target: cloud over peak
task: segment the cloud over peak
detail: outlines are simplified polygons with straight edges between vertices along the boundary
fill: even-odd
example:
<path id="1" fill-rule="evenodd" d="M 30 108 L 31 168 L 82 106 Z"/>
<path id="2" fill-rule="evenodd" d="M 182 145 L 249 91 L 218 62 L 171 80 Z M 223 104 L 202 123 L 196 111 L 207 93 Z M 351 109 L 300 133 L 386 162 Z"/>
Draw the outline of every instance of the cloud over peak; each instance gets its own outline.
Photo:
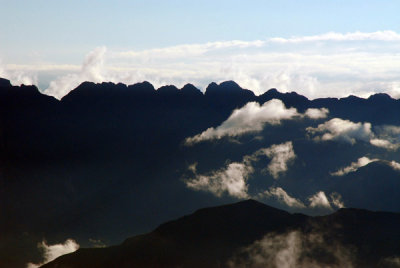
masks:
<path id="1" fill-rule="evenodd" d="M 348 166 L 344 167 L 335 172 L 331 173 L 331 175 L 336 176 L 342 176 L 347 174 L 351 172 L 353 172 L 357 170 L 361 167 L 365 166 L 372 162 L 379 161 L 379 159 L 371 159 L 365 156 L 360 158 L 355 162 L 353 162 Z"/>
<path id="2" fill-rule="evenodd" d="M 334 192 L 329 195 L 328 198 L 324 191 L 319 191 L 312 195 L 308 197 L 306 201 L 304 202 L 299 199 L 293 197 L 288 194 L 283 188 L 279 187 L 269 187 L 269 189 L 257 195 L 257 197 L 263 199 L 274 199 L 280 203 L 292 209 L 300 210 L 306 210 L 308 209 L 322 211 L 331 211 L 335 208 L 343 208 L 344 206 L 341 195 L 338 193 Z"/>

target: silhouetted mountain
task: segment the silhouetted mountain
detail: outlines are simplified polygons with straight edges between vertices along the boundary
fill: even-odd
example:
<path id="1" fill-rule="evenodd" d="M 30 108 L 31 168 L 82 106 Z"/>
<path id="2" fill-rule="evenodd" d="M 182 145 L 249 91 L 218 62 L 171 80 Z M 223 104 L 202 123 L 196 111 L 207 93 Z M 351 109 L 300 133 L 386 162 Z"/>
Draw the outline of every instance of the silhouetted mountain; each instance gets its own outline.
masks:
<path id="1" fill-rule="evenodd" d="M 290 214 L 284 211 L 276 209 L 252 200 L 248 200 L 233 204 L 199 210 L 192 214 L 164 224 L 150 233 L 130 238 L 120 245 L 107 248 L 95 249 L 80 249 L 74 253 L 63 256 L 48 264 L 43 268 L 114 267 L 234 267 L 228 263 L 234 255 L 240 253 L 240 249 L 247 246 L 269 234 L 281 234 L 296 231 L 306 234 L 322 234 L 325 246 L 329 247 L 332 243 L 340 243 L 341 247 L 351 250 L 353 267 L 379 267 L 384 259 L 400 255 L 400 231 L 398 227 L 400 223 L 400 214 L 351 209 L 342 209 L 330 215 L 322 217 L 310 217 L 300 214 Z M 313 259 L 316 264 L 322 261 L 328 265 L 337 265 L 336 260 L 323 255 L 324 249 L 320 247 L 319 251 L 307 257 Z M 276 267 L 272 262 L 268 267 Z M 289 251 L 286 254 L 297 254 Z M 260 248 L 259 250 L 269 250 Z"/>
<path id="2" fill-rule="evenodd" d="M 334 189 L 342 195 L 345 203 L 350 204 L 354 207 L 362 208 L 367 207 L 372 210 L 379 210 L 398 211 L 399 205 L 398 199 L 400 186 L 400 172 L 392 167 L 390 165 L 387 161 L 376 161 L 358 169 L 357 171 L 351 172 L 343 176 L 331 178 L 335 183 Z"/>
<path id="3" fill-rule="evenodd" d="M 296 159 L 278 180 L 265 171 L 272 159 L 261 159 L 249 182 L 249 193 L 259 193 L 271 187 L 282 187 L 293 196 L 307 203 L 308 197 L 319 190 L 342 193 L 346 206 L 400 212 L 400 196 L 394 193 L 399 190 L 397 180 L 399 172 L 375 165 L 368 165 L 369 172 L 362 173 L 363 169 L 342 178 L 333 178 L 329 174 L 365 155 L 400 162 L 398 151 L 374 147 L 367 140 L 358 140 L 354 144 L 338 141 L 314 142 L 305 130 L 336 117 L 357 122 L 371 122 L 373 127 L 387 125 L 400 126 L 400 101 L 383 94 L 376 94 L 367 99 L 352 96 L 340 99 L 330 98 L 311 100 L 294 92 L 282 93 L 272 89 L 259 96 L 231 81 L 210 84 L 204 94 L 190 83 L 179 89 L 172 85 L 156 89 L 148 81 L 132 85 L 84 82 L 59 100 L 41 93 L 36 86 L 12 86 L 8 80 L 0 79 L 0 212 L 0 267 L 24 267 L 27 261 L 40 261 L 40 252 L 36 245 L 44 238 L 55 243 L 73 237 L 83 246 L 90 246 L 89 239 L 102 239 L 107 244 L 114 244 L 127 236 L 150 231 L 159 223 L 202 207 L 212 206 L 235 201 L 235 197 L 224 194 L 216 196 L 209 192 L 195 191 L 186 187 L 185 180 L 194 176 L 187 167 L 197 164 L 197 174 L 213 174 L 231 162 L 241 162 L 245 156 L 272 145 L 292 141 Z M 301 112 L 309 108 L 329 108 L 328 117 L 323 119 L 298 118 L 294 120 L 282 120 L 280 124 L 266 124 L 262 131 L 239 137 L 225 137 L 188 146 L 184 146 L 185 139 L 219 126 L 237 109 L 251 102 L 264 103 L 272 99 L 280 99 L 288 107 L 295 107 Z M 285 208 L 285 204 L 276 199 L 274 205 Z M 357 193 L 361 186 L 363 195 Z"/>

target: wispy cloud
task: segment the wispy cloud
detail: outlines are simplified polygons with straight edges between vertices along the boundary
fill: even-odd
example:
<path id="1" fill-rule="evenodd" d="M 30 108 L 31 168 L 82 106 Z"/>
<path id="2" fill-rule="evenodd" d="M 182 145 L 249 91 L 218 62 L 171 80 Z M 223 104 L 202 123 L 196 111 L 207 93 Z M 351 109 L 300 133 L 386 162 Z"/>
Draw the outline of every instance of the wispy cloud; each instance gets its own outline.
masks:
<path id="1" fill-rule="evenodd" d="M 291 196 L 284 190 L 280 187 L 270 187 L 269 189 L 258 195 L 260 196 L 257 197 L 264 198 L 273 198 L 277 200 L 281 203 L 282 203 L 291 208 L 306 208 L 306 207 L 302 201 Z"/>
<path id="2" fill-rule="evenodd" d="M 331 175 L 336 176 L 342 176 L 347 174 L 351 172 L 357 171 L 359 168 L 367 165 L 372 162 L 379 161 L 379 159 L 371 159 L 365 156 L 360 158 L 355 162 L 353 162 L 348 166 L 344 167 L 340 169 L 335 172 L 331 173 Z"/>
<path id="3" fill-rule="evenodd" d="M 44 93 L 60 98 L 64 96 L 71 90 L 77 87 L 81 83 L 85 81 L 101 82 L 109 79 L 102 74 L 104 67 L 104 56 L 106 52 L 106 47 L 99 47 L 90 52 L 86 57 L 78 74 L 69 74 L 65 76 L 60 77 L 50 83 L 49 88 L 46 89 Z"/>
<path id="4" fill-rule="evenodd" d="M 197 169 L 197 164 L 193 164 L 188 167 L 193 176 L 185 181 L 186 186 L 192 189 L 210 192 L 217 196 L 221 196 L 225 193 L 236 198 L 248 198 L 251 196 L 248 192 L 248 180 L 255 170 L 253 166 L 254 162 L 260 161 L 260 157 L 265 156 L 271 159 L 267 169 L 274 178 L 276 179 L 282 174 L 286 172 L 288 168 L 288 164 L 295 158 L 292 142 L 288 142 L 276 145 L 266 148 L 262 148 L 258 150 L 250 155 L 244 155 L 242 162 L 235 162 L 227 163 L 225 167 L 203 174 L 198 174 Z"/>
<path id="5" fill-rule="evenodd" d="M 282 234 L 270 233 L 264 236 L 263 238 L 244 248 L 236 255 L 232 257 L 228 263 L 229 267 L 234 268 L 240 268 L 244 267 L 253 268 L 259 267 L 278 268 L 290 268 L 294 267 L 301 268 L 320 268 L 324 267 L 339 268 L 353 268 L 352 261 L 354 257 L 349 249 L 337 241 L 325 241 L 325 237 L 326 233 L 316 231 L 306 234 L 299 231 L 292 231 Z M 321 258 L 322 255 L 326 258 Z"/>
<path id="6" fill-rule="evenodd" d="M 276 37 L 278 38 L 272 38 L 269 40 L 273 42 L 288 43 L 313 42 L 324 41 L 363 41 L 367 40 L 382 41 L 400 41 L 400 35 L 394 31 L 387 30 L 383 31 L 369 32 L 369 33 L 357 31 L 356 32 L 344 33 L 330 32 L 323 34 L 317 35 L 296 37 L 286 38 Z"/>
<path id="7" fill-rule="evenodd" d="M 271 159 L 270 164 L 269 162 L 267 169 L 272 176 L 276 179 L 280 176 L 279 175 L 287 171 L 288 167 L 288 163 L 292 162 L 296 157 L 295 152 L 294 154 L 293 146 L 292 142 L 288 142 L 280 144 L 274 145 L 262 151 Z"/>
<path id="8" fill-rule="evenodd" d="M 331 193 L 328 198 L 324 191 L 319 191 L 312 195 L 307 198 L 304 202 L 297 198 L 290 196 L 283 188 L 279 187 L 271 187 L 263 192 L 258 194 L 256 198 L 263 199 L 270 199 L 275 200 L 289 208 L 294 209 L 298 211 L 306 211 L 315 210 L 321 212 L 330 212 L 336 208 L 344 208 L 344 203 L 340 194 L 335 192 Z"/>
<path id="9" fill-rule="evenodd" d="M 29 263 L 27 264 L 27 268 L 36 268 L 41 266 L 47 263 L 52 261 L 62 255 L 68 254 L 73 252 L 79 249 L 79 244 L 77 244 L 74 240 L 70 239 L 68 239 L 63 243 L 59 244 L 49 245 L 44 241 L 38 245 L 39 248 L 43 250 L 43 257 L 44 261 L 42 263 L 38 264 Z"/>
<path id="10" fill-rule="evenodd" d="M 380 147 L 389 150 L 394 150 L 394 151 L 400 148 L 400 143 L 393 143 L 388 140 L 375 138 L 376 139 L 371 139 L 370 142 L 373 145 L 377 147 Z"/>

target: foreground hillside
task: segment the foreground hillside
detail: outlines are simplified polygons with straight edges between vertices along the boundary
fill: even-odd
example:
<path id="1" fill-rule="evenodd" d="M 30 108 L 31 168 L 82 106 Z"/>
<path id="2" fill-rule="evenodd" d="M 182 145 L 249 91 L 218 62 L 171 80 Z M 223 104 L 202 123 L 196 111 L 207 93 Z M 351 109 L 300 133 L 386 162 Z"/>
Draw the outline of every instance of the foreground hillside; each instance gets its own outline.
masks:
<path id="1" fill-rule="evenodd" d="M 400 251 L 400 214 L 370 211 L 357 209 L 342 209 L 330 215 L 318 217 L 311 217 L 300 214 L 292 214 L 268 206 L 253 200 L 249 200 L 233 204 L 199 210 L 192 214 L 163 224 L 150 233 L 130 238 L 120 245 L 106 248 L 91 248 L 80 249 L 74 253 L 62 256 L 54 261 L 43 266 L 43 268 L 118 267 L 279 267 L 390 267 L 399 261 Z"/>

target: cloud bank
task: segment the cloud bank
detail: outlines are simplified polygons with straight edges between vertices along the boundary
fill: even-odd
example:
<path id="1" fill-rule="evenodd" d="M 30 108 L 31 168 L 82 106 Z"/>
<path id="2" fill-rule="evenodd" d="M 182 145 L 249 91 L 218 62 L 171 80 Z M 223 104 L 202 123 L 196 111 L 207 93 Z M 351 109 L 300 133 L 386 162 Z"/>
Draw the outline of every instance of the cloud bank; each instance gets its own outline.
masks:
<path id="1" fill-rule="evenodd" d="M 38 264 L 29 263 L 27 264 L 27 268 L 37 268 L 47 263 L 52 261 L 60 256 L 70 253 L 71 253 L 79 249 L 79 244 L 77 244 L 74 240 L 70 239 L 69 239 L 64 242 L 65 243 L 60 244 L 48 245 L 44 240 L 40 245 L 39 243 L 38 247 L 43 250 L 43 257 L 44 261 L 42 263 Z"/>
<path id="2" fill-rule="evenodd" d="M 197 135 L 190 137 L 185 140 L 185 145 L 192 145 L 203 141 L 219 139 L 226 137 L 237 137 L 245 134 L 261 132 L 266 124 L 275 125 L 280 124 L 282 120 L 287 120 L 302 117 L 308 117 L 314 119 L 322 118 L 326 117 L 328 111 L 326 108 L 318 109 L 309 109 L 303 114 L 298 113 L 296 108 L 286 108 L 283 102 L 277 99 L 273 99 L 261 105 L 256 102 L 250 102 L 241 108 L 235 109 L 226 121 L 225 121 L 219 126 L 215 128 L 212 127 Z"/>
<path id="3" fill-rule="evenodd" d="M 386 92 L 396 98 L 400 98 L 400 78 L 397 71 L 400 67 L 400 55 L 398 54 L 399 34 L 393 31 L 375 31 L 377 32 L 326 33 L 311 36 L 285 37 L 277 37 L 251 41 L 239 40 L 218 41 L 199 44 L 185 44 L 141 50 L 118 51 L 111 48 L 102 54 L 103 48 L 97 48 L 87 56 L 79 71 L 75 71 L 77 66 L 70 66 L 64 63 L 30 63 L 24 65 L 12 63 L 3 64 L 5 71 L 2 75 L 14 81 L 29 81 L 37 84 L 37 80 L 29 78 L 41 73 L 46 77 L 55 70 L 67 73 L 49 81 L 50 86 L 46 92 L 60 98 L 73 88 L 82 79 L 97 82 L 105 81 L 131 83 L 141 82 L 145 80 L 152 82 L 157 87 L 171 83 L 180 87 L 189 82 L 203 89 L 212 81 L 219 82 L 229 80 L 234 80 L 244 87 L 252 90 L 258 95 L 273 87 L 285 92 L 296 91 L 310 98 L 325 97 L 344 97 L 350 94 L 366 97 L 375 92 Z M 86 73 L 87 64 L 97 66 L 92 73 Z M 101 58 L 97 57 L 91 53 L 98 54 Z M 95 57 L 95 62 L 88 60 Z M 27 78 L 22 79 L 17 73 Z M 27 72 L 35 75 L 26 76 Z"/>

